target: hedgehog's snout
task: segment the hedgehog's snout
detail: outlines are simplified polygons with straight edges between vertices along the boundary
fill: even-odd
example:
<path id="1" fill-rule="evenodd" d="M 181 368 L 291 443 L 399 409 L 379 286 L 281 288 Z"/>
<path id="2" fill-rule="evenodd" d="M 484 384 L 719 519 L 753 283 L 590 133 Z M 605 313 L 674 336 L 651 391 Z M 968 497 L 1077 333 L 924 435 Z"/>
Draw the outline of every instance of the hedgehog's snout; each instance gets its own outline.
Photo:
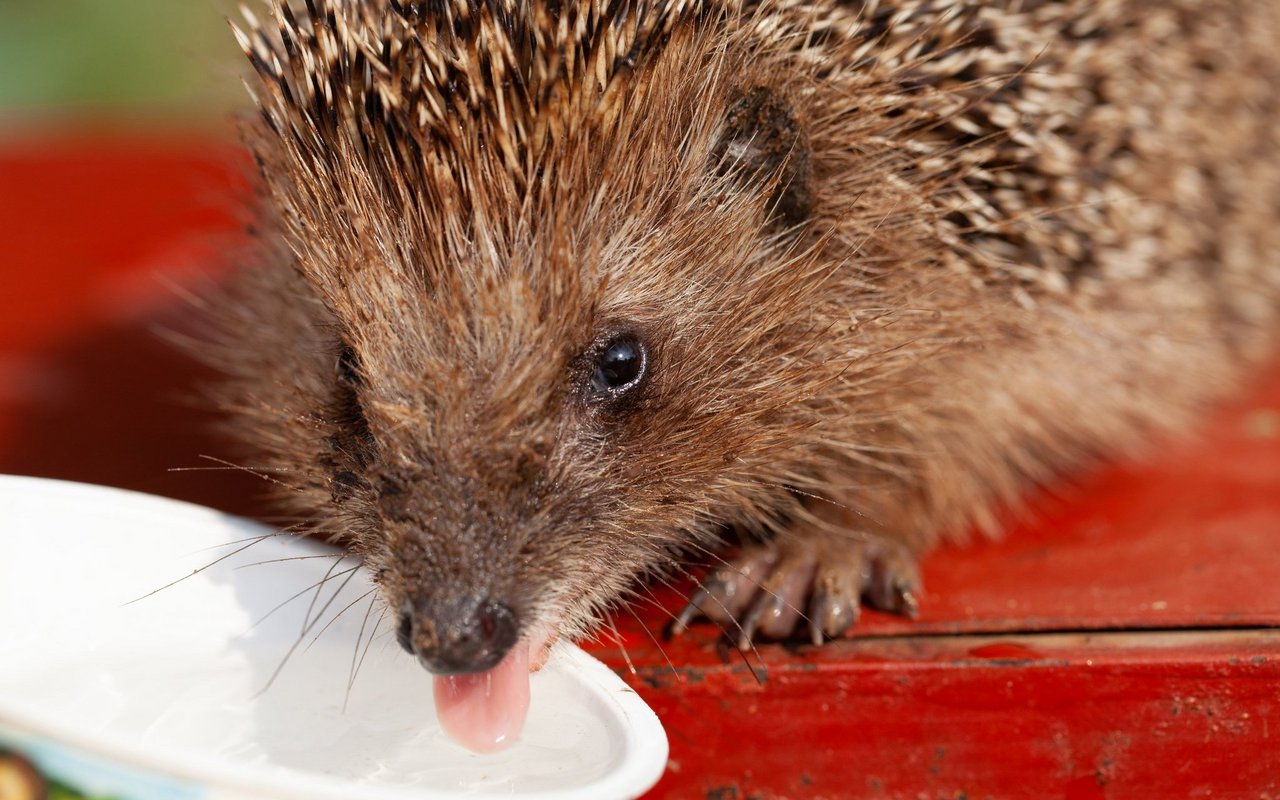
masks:
<path id="1" fill-rule="evenodd" d="M 519 619 L 515 611 L 502 602 L 486 597 L 470 596 L 455 602 L 407 602 L 401 609 L 397 638 L 401 646 L 429 671 L 438 675 L 453 675 L 484 672 L 498 665 L 515 644 L 519 635 Z"/>

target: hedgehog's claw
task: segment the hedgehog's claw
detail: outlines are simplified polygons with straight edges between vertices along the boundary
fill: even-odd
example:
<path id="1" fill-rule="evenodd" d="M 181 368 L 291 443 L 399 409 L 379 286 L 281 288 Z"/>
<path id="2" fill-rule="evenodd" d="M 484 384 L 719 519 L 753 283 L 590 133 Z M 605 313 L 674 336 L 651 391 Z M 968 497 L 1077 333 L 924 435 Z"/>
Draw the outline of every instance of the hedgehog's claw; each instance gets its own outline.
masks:
<path id="1" fill-rule="evenodd" d="M 756 632 L 769 639 L 779 639 L 789 636 L 803 615 L 800 610 L 813 579 L 816 566 L 815 552 L 808 548 L 776 548 L 781 554 L 754 593 L 755 597 L 746 616 L 742 620 L 737 646 L 744 650 L 749 649 Z"/>
<path id="2" fill-rule="evenodd" d="M 832 557 L 820 564 L 815 574 L 809 601 L 809 627 L 810 637 L 814 645 L 820 645 L 826 639 L 834 638 L 853 627 L 860 615 L 859 597 L 865 580 L 865 545 L 857 542 L 847 553 L 837 552 Z"/>
<path id="3" fill-rule="evenodd" d="M 868 584 L 863 591 L 868 603 L 874 608 L 914 619 L 918 613 L 918 599 L 921 582 L 918 566 L 914 557 L 902 548 L 890 548 L 877 553 L 872 560 Z"/>
<path id="4" fill-rule="evenodd" d="M 802 620 L 814 645 L 847 632 L 859 618 L 861 602 L 883 611 L 915 617 L 921 580 L 914 556 L 898 542 L 881 537 L 861 535 L 856 539 L 814 530 L 803 536 L 786 536 L 777 541 L 744 549 L 738 556 L 708 576 L 678 616 L 671 632 L 678 636 L 699 613 L 721 625 L 729 634 L 736 633 L 737 647 L 748 650 L 755 638 L 784 639 L 798 632 Z"/>
<path id="5" fill-rule="evenodd" d="M 745 551 L 732 561 L 710 573 L 676 619 L 671 629 L 672 635 L 679 635 L 699 613 L 714 621 L 733 625 L 755 595 L 764 576 L 769 574 L 778 558 L 778 553 L 774 548 L 758 547 Z"/>

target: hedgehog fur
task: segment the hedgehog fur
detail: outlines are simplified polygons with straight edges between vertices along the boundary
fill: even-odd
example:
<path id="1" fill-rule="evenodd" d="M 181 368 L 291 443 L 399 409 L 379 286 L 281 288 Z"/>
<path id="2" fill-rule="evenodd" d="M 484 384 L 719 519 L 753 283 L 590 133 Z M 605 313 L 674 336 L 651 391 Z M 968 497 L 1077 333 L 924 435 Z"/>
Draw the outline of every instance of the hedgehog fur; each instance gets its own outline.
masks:
<path id="1" fill-rule="evenodd" d="M 726 525 L 760 537 L 811 574 L 807 587 L 872 595 L 875 571 L 849 555 L 892 542 L 915 554 L 973 528 L 991 532 L 1029 486 L 1190 424 L 1206 405 L 1230 392 L 1274 343 L 1280 295 L 1279 5 L 1269 0 L 916 0 L 720 2 L 715 0 L 309 0 L 302 5 L 273 0 L 237 27 L 259 113 L 244 129 L 261 174 L 260 253 L 233 290 L 212 357 L 231 377 L 218 395 L 288 505 L 318 531 L 342 539 L 369 564 L 391 609 L 410 616 L 498 597 L 520 617 L 521 631 L 584 636 L 642 573 L 674 570 L 683 551 L 712 547 Z M 644 346 L 644 378 L 616 397 L 592 387 L 593 364 L 620 335 Z M 908 576 L 895 596 L 870 601 L 907 611 Z"/>

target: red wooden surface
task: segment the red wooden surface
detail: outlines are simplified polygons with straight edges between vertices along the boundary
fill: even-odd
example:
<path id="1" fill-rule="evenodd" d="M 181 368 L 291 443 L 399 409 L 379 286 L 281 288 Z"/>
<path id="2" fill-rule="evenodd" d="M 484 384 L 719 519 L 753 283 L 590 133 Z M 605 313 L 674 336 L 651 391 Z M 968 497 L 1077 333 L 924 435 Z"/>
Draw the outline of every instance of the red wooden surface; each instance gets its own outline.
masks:
<path id="1" fill-rule="evenodd" d="M 667 726 L 673 751 L 667 774 L 652 794 L 659 797 L 1079 798 L 1261 797 L 1280 793 L 1274 737 L 1280 738 L 1280 636 L 1270 632 L 1047 634 L 1013 639 L 965 636 L 903 637 L 841 642 L 826 648 L 765 655 L 769 678 L 761 685 L 746 669 L 709 658 L 689 663 L 681 649 L 678 676 L 657 663 L 644 667 L 634 679 Z"/>
<path id="2" fill-rule="evenodd" d="M 1280 797 L 1280 762 L 1272 737 L 1280 738 L 1280 366 L 1260 376 L 1255 391 L 1224 409 L 1189 441 L 1160 443 L 1146 463 L 1107 466 L 1036 502 L 1034 521 L 1020 525 L 1003 541 L 938 552 L 926 561 L 922 615 L 915 623 L 867 612 L 856 639 L 825 646 L 771 645 L 745 657 L 729 649 L 708 624 L 670 642 L 659 636 L 684 587 L 654 590 L 655 601 L 618 620 L 620 643 L 603 641 L 590 647 L 625 676 L 663 718 L 673 746 L 670 767 L 653 797 L 878 797 L 905 798 L 1061 797 Z M 92 481 L 172 495 L 244 513 L 263 513 L 257 482 L 240 473 L 169 471 L 210 464 L 200 455 L 227 456 L 232 451 L 208 430 L 209 416 L 184 400 L 207 375 L 154 337 L 155 323 L 181 328 L 185 314 L 171 286 L 222 270 L 236 240 L 237 149 L 218 140 L 35 135 L 0 145 L 0 470 Z"/>

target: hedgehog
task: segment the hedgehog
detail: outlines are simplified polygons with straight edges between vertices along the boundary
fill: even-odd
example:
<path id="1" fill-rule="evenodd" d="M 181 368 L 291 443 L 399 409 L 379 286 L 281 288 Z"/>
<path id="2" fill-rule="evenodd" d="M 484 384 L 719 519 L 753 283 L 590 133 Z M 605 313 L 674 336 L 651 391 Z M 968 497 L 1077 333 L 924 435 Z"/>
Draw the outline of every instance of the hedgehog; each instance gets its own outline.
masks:
<path id="1" fill-rule="evenodd" d="M 675 626 L 702 614 L 723 625 L 740 644 L 800 634 L 818 642 L 850 632 L 863 605 L 911 616 L 921 594 L 917 558 L 941 542 L 995 534 L 1029 488 L 1189 426 L 1273 351 L 1280 312 L 1279 5 L 1267 0 L 849 0 L 305 0 L 272 0 L 234 28 L 253 69 L 247 82 L 258 111 L 242 127 L 257 166 L 256 251 L 221 303 L 220 336 L 205 354 L 229 375 L 216 397 L 306 530 L 339 540 L 369 566 L 405 649 L 436 676 L 443 709 L 488 680 L 495 719 L 516 705 L 553 641 L 585 637 L 646 576 L 679 574 L 690 553 L 708 555 L 712 567 Z"/>

